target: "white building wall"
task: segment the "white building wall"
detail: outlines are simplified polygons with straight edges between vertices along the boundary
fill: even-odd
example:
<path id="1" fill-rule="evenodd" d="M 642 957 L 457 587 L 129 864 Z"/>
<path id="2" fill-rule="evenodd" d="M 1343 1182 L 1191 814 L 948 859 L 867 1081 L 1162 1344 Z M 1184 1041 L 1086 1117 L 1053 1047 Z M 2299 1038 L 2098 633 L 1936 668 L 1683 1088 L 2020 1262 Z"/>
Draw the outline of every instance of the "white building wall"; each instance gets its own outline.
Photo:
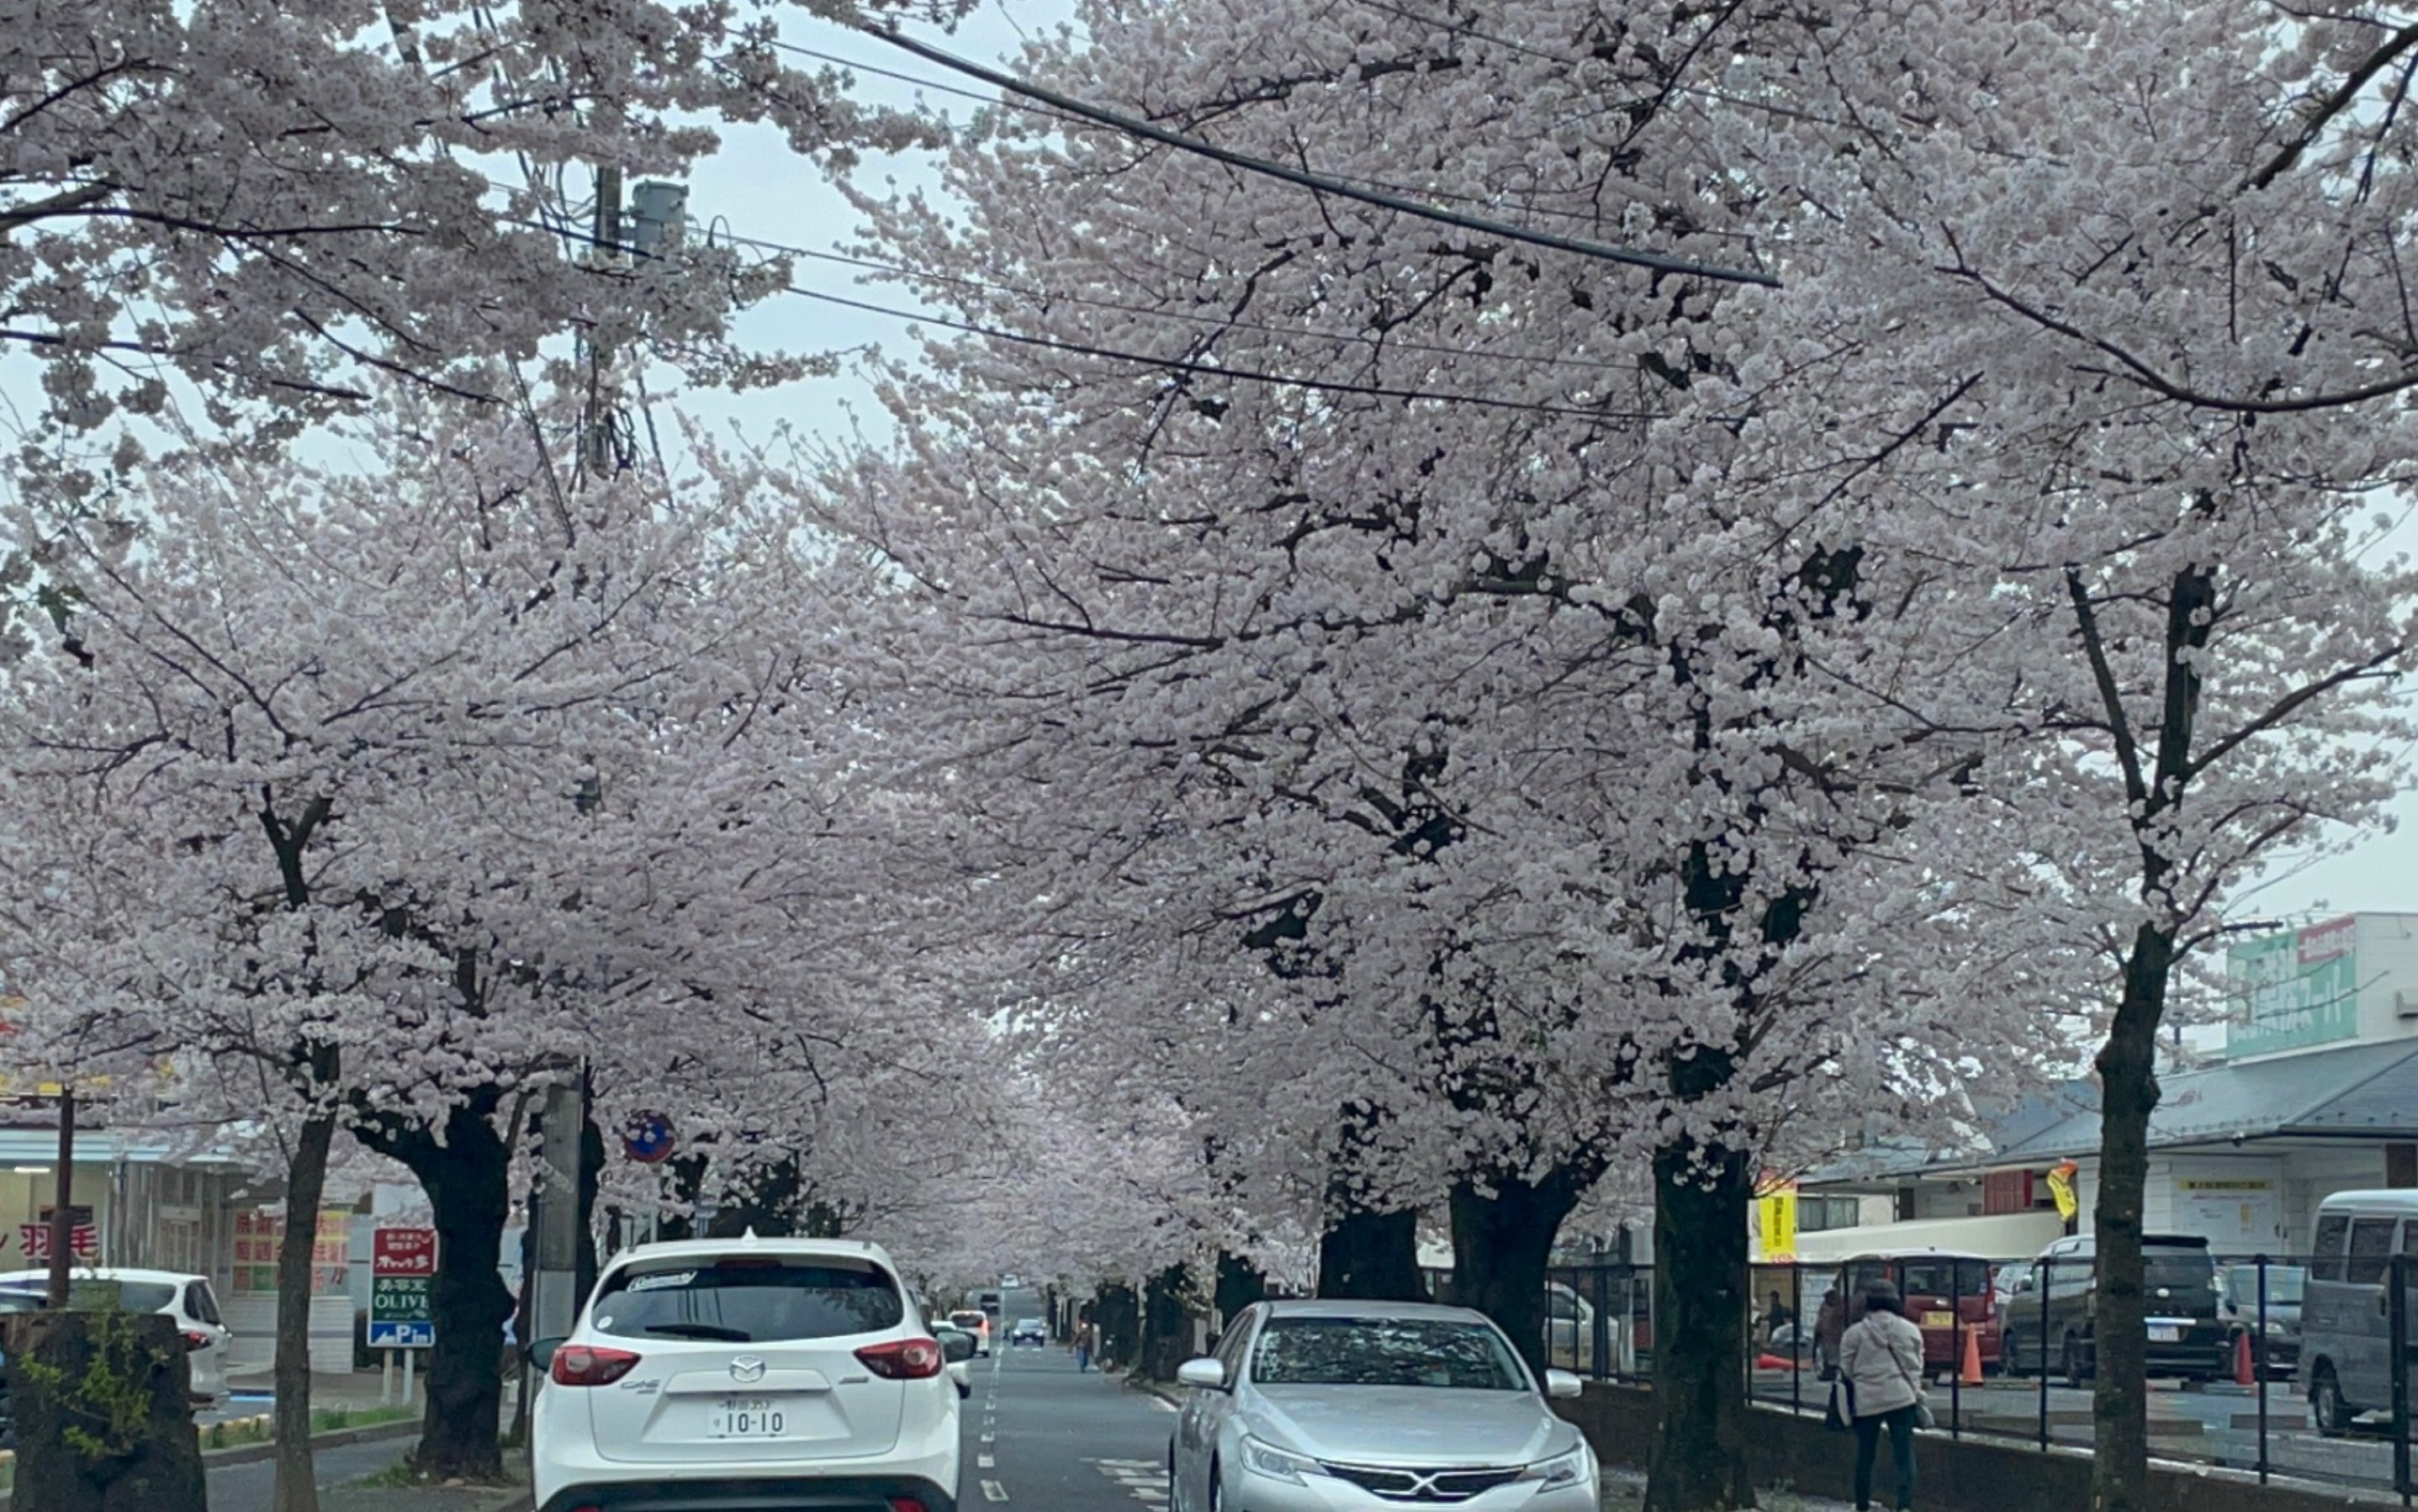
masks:
<path id="1" fill-rule="evenodd" d="M 2364 913 L 2357 916 L 2356 966 L 2359 985 L 2358 1038 L 2363 1041 L 2418 1037 L 2418 1010 L 2406 1018 L 2400 1016 L 2395 995 L 2407 993 L 2414 1011 L 2418 1009 L 2418 913 Z"/>
<path id="2" fill-rule="evenodd" d="M 2293 1255 L 2306 1255 L 2314 1246 L 2315 1214 L 2321 1199 L 2337 1191 L 2382 1188 L 2386 1181 L 2383 1149 L 2377 1144 L 2349 1145 L 2294 1150 L 2287 1158 L 2284 1171 L 2285 1248 Z"/>

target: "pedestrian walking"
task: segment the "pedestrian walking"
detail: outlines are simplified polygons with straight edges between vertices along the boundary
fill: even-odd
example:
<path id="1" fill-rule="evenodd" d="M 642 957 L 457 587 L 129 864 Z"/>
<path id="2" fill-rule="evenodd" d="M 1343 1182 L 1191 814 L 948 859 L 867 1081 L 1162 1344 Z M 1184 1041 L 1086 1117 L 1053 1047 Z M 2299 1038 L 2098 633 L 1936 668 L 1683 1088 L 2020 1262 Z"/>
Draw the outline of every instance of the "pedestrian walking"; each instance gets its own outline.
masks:
<path id="1" fill-rule="evenodd" d="M 1904 1512 L 1912 1507 L 1915 1481 L 1913 1432 L 1927 1413 L 1922 1396 L 1923 1341 L 1921 1330 L 1904 1316 L 1903 1303 L 1894 1285 L 1885 1280 L 1873 1283 L 1866 1291 L 1861 1320 L 1845 1331 L 1840 1347 L 1839 1371 L 1850 1385 L 1856 1449 L 1854 1482 L 1856 1507 L 1861 1512 L 1871 1508 L 1879 1437 L 1887 1430 L 1895 1477 L 1895 1507 Z"/>
<path id="2" fill-rule="evenodd" d="M 1085 1321 L 1077 1327 L 1074 1352 L 1079 1374 L 1088 1370 L 1092 1357 L 1094 1331 L 1093 1323 Z"/>
<path id="3" fill-rule="evenodd" d="M 1776 1344 L 1780 1342 L 1778 1336 L 1781 1329 L 1796 1322 L 1796 1313 L 1785 1306 L 1782 1294 L 1776 1291 L 1770 1293 L 1769 1303 L 1764 1317 L 1765 1336 L 1768 1343 Z"/>

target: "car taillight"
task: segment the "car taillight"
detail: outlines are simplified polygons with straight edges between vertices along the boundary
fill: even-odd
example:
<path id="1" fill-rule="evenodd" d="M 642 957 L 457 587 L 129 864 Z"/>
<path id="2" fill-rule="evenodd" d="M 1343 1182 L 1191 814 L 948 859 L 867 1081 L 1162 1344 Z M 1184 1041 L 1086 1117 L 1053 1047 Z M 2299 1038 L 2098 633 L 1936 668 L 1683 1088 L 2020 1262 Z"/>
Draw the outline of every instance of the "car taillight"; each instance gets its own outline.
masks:
<path id="1" fill-rule="evenodd" d="M 548 1376 L 554 1383 L 569 1386 L 600 1386 L 611 1384 L 630 1372 L 641 1360 L 637 1353 L 609 1347 L 580 1345 L 566 1345 L 556 1349 Z"/>
<path id="2" fill-rule="evenodd" d="M 890 1512 L 929 1512 L 924 1503 L 915 1497 L 903 1495 L 894 1495 L 889 1500 Z"/>
<path id="3" fill-rule="evenodd" d="M 203 1332 L 189 1330 L 182 1333 L 183 1347 L 187 1352 L 193 1352 L 210 1347 L 214 1341 L 211 1336 Z"/>
<path id="4" fill-rule="evenodd" d="M 876 1375 L 885 1379 L 899 1381 L 927 1379 L 941 1375 L 945 1366 L 944 1352 L 938 1341 L 926 1337 L 915 1337 L 865 1347 L 855 1352 L 856 1357 Z"/>

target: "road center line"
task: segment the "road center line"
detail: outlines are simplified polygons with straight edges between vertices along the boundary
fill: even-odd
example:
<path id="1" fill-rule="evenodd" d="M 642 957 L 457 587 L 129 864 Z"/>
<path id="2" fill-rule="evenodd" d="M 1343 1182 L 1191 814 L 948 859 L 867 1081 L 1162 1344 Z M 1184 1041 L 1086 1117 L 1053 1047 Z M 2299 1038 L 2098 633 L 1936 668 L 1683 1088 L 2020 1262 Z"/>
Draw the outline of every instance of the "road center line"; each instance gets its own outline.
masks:
<path id="1" fill-rule="evenodd" d="M 1008 1493 L 1001 1483 L 995 1480 L 986 1479 L 981 1484 L 985 1497 L 988 1502 L 1002 1503 L 1009 1501 Z"/>

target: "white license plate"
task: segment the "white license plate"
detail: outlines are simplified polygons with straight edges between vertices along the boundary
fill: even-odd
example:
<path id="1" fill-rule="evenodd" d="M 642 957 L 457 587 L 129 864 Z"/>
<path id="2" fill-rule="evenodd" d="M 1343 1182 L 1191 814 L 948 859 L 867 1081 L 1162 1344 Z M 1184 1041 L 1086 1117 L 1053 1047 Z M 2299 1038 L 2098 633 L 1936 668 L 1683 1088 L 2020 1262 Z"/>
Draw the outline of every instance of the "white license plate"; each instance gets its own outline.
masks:
<path id="1" fill-rule="evenodd" d="M 2165 1343 L 2180 1342 L 2181 1331 L 2179 1325 L 2151 1323 L 2148 1327 L 2148 1336 L 2150 1342 Z"/>
<path id="2" fill-rule="evenodd" d="M 782 1437 L 787 1430 L 788 1414 L 777 1400 L 766 1397 L 724 1397 L 708 1413 L 707 1437 L 716 1439 L 762 1439 Z"/>

